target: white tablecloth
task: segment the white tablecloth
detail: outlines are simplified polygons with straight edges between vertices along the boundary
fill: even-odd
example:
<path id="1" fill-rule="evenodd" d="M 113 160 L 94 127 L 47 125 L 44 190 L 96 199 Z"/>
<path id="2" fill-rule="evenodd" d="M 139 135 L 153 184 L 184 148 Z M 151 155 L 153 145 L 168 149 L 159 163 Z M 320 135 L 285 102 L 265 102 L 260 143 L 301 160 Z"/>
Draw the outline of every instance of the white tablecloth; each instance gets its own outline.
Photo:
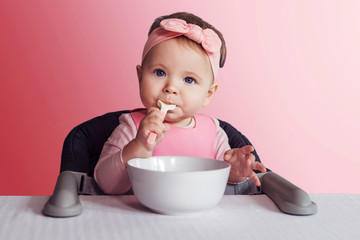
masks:
<path id="1" fill-rule="evenodd" d="M 360 239 L 360 195 L 334 194 L 311 194 L 310 198 L 318 204 L 318 213 L 311 216 L 293 216 L 282 213 L 266 195 L 242 196 L 225 196 L 216 207 L 206 211 L 182 216 L 171 216 L 154 213 L 148 210 L 139 203 L 134 196 L 79 196 L 83 206 L 83 212 L 80 216 L 68 218 L 52 218 L 44 216 L 40 213 L 49 196 L 0 196 L 0 240 L 23 239 L 63 239 L 67 240 L 76 239 L 119 239 L 123 240 L 128 239 L 187 239 L 204 239 L 208 240 L 231 239 L 302 239 Z"/>

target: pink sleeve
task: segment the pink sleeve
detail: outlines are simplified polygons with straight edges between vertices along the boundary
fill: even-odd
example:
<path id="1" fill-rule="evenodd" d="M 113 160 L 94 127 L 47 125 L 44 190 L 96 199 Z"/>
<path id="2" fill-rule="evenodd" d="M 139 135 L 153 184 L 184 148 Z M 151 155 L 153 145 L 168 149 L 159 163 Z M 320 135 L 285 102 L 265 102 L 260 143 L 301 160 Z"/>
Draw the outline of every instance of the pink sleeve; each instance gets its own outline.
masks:
<path id="1" fill-rule="evenodd" d="M 96 181 L 99 186 L 105 193 L 110 194 L 121 194 L 127 192 L 131 187 L 129 176 L 125 165 L 122 160 L 122 150 L 131 140 L 135 138 L 136 134 L 136 128 L 135 124 L 132 119 L 130 114 L 122 114 L 119 119 L 120 124 L 115 129 L 112 134 L 109 138 L 105 143 L 103 148 L 98 162 L 95 168 L 94 177 Z"/>
<path id="2" fill-rule="evenodd" d="M 213 118 L 214 121 L 217 127 L 216 133 L 215 146 L 215 156 L 217 160 L 219 160 L 223 161 L 223 157 L 225 152 L 230 149 L 230 146 L 228 142 L 228 138 L 227 135 L 224 130 L 220 127 L 219 122 L 216 118 Z"/>

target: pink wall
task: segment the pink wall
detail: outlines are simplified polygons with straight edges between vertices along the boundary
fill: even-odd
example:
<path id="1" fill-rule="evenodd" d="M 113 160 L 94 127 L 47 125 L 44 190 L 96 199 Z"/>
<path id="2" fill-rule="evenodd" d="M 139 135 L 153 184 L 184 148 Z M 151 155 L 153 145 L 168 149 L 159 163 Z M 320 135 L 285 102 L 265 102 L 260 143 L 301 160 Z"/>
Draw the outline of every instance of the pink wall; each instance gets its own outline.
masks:
<path id="1" fill-rule="evenodd" d="M 228 52 L 227 63 L 219 75 L 220 88 L 212 103 L 204 112 L 230 122 L 251 139 L 266 166 L 311 193 L 359 193 L 360 148 L 360 94 L 360 16 L 358 12 L 360 5 L 358 1 L 290 1 L 286 0 L 258 1 L 195 1 L 191 0 L 173 1 L 156 0 L 150 1 L 91 1 L 87 0 L 21 1 L 0 1 L 0 78 L 1 140 L 0 194 L 51 194 L 59 171 L 60 157 L 63 140 L 72 127 L 84 121 L 107 112 L 133 108 L 141 106 L 137 93 L 137 84 L 135 67 L 139 62 L 147 31 L 156 16 L 185 10 L 199 15 L 213 24 L 222 31 L 227 42 Z"/>

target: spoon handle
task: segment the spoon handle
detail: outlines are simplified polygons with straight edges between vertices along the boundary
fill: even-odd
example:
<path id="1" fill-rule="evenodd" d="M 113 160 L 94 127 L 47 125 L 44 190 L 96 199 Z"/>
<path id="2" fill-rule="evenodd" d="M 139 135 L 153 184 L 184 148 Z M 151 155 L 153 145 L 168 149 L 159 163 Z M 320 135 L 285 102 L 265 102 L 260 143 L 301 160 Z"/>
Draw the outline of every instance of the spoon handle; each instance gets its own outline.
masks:
<path id="1" fill-rule="evenodd" d="M 152 143 L 153 145 L 157 137 L 157 134 L 153 132 L 150 132 L 150 133 L 147 139 L 147 143 L 152 145 Z"/>

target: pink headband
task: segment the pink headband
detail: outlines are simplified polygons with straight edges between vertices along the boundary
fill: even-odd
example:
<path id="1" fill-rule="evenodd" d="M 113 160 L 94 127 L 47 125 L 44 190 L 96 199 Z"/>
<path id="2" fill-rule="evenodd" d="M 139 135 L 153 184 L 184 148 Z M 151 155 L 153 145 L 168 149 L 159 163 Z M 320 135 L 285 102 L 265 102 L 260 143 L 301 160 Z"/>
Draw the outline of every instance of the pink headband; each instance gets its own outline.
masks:
<path id="1" fill-rule="evenodd" d="M 218 35 L 213 30 L 208 28 L 203 30 L 200 26 L 193 24 L 187 24 L 187 22 L 181 19 L 174 18 L 170 19 L 165 19 L 160 22 L 160 27 L 153 30 L 149 36 L 144 48 L 142 57 L 142 61 L 153 46 L 159 43 L 164 41 L 170 39 L 183 35 L 201 45 L 205 51 L 209 58 L 213 73 L 214 77 L 215 78 L 219 70 L 220 54 L 220 49 L 222 43 Z"/>

